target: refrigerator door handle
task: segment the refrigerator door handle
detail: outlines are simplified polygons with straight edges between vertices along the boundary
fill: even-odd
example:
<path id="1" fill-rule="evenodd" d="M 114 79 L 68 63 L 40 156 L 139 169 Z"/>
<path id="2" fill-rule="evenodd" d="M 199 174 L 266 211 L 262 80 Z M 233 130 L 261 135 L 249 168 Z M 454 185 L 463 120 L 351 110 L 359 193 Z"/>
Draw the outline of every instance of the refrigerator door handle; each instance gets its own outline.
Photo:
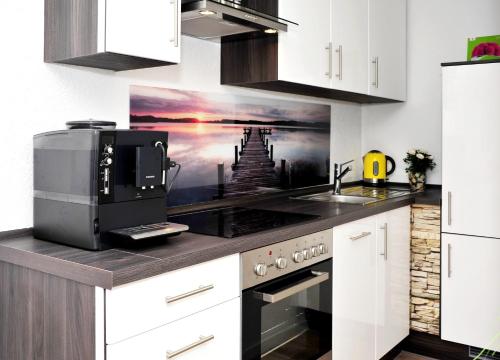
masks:
<path id="1" fill-rule="evenodd" d="M 448 212 L 447 216 L 448 220 L 448 226 L 451 226 L 452 220 L 451 205 L 452 207 L 452 195 L 450 191 L 448 191 L 448 199 L 447 197 L 448 203 Z"/>
<path id="2" fill-rule="evenodd" d="M 451 252 L 452 248 L 450 243 L 448 243 L 447 248 L 448 252 L 447 255 L 448 259 L 447 274 L 448 278 L 451 278 Z"/>

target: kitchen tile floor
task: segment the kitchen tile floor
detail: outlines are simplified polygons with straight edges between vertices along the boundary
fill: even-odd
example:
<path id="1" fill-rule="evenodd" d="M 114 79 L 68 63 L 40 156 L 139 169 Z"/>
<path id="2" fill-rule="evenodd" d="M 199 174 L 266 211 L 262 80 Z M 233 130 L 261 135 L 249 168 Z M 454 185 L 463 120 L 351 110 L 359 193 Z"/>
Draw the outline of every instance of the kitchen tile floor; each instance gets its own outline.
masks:
<path id="1" fill-rule="evenodd" d="M 433 358 L 418 355 L 411 353 L 405 352 L 400 353 L 398 356 L 395 360 L 438 360 Z"/>

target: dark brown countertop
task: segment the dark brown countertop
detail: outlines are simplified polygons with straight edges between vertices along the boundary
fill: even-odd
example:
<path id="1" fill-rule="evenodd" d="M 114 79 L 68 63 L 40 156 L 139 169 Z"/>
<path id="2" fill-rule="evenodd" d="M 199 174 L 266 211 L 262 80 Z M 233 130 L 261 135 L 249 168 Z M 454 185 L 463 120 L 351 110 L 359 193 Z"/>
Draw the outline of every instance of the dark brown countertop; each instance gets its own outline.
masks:
<path id="1" fill-rule="evenodd" d="M 31 229 L 18 230 L 0 233 L 0 260 L 87 284 L 108 289 L 131 282 L 232 254 L 238 253 L 327 229 L 349 222 L 411 204 L 415 202 L 434 205 L 440 205 L 440 189 L 428 189 L 424 193 L 410 195 L 362 206 L 356 205 L 295 200 L 285 197 L 259 201 L 244 206 L 255 208 L 286 211 L 319 215 L 319 219 L 298 224 L 230 239 L 187 233 L 172 237 L 161 243 L 138 248 L 112 249 L 98 252 L 88 251 L 40 240 L 33 238 Z"/>

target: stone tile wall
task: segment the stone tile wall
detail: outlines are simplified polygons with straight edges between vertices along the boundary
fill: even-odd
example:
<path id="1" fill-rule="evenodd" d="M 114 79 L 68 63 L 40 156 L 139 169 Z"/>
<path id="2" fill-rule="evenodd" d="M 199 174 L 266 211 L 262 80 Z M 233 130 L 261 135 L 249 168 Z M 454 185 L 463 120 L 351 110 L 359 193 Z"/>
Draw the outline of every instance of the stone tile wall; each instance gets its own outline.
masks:
<path id="1" fill-rule="evenodd" d="M 412 209 L 411 250 L 411 303 L 410 307 L 411 321 L 411 329 L 435 335 L 439 335 L 440 331 L 440 276 L 441 254 L 440 225 L 440 206 L 413 204 Z"/>

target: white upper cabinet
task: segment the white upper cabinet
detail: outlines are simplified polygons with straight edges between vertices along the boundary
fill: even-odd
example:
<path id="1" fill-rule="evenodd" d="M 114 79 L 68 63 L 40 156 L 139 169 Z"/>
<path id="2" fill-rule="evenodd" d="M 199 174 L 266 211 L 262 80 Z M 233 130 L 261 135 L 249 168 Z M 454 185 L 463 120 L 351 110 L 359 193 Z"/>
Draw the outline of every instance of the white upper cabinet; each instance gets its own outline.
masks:
<path id="1" fill-rule="evenodd" d="M 407 4 L 406 0 L 369 0 L 369 61 L 370 69 L 369 94 L 374 96 L 403 101 L 406 100 L 406 84 L 407 40 L 406 36 Z"/>
<path id="2" fill-rule="evenodd" d="M 496 107 L 500 94 L 498 87 L 500 80 L 500 64 L 484 64 L 478 65 L 443 67 L 443 174 L 442 201 L 443 211 L 442 232 L 500 238 L 500 189 L 498 183 L 500 176 L 500 168 L 497 164 L 500 151 L 500 113 Z"/>
<path id="3" fill-rule="evenodd" d="M 180 62 L 180 0 L 106 0 L 106 32 L 105 51 L 115 53 L 175 63 Z"/>
<path id="4" fill-rule="evenodd" d="M 441 278 L 442 288 L 442 320 L 441 334 L 443 339 L 463 344 L 496 351 L 500 351 L 499 333 L 500 329 L 500 262 L 498 258 L 500 251 L 500 240 L 496 239 L 448 234 L 442 234 L 442 274 Z"/>
<path id="5" fill-rule="evenodd" d="M 181 55 L 180 46 L 180 32 L 181 0 L 96 0 L 92 1 L 70 0 L 45 0 L 45 27 L 44 60 L 50 63 L 60 63 L 106 69 L 118 71 L 169 65 L 179 63 Z"/>
<path id="6" fill-rule="evenodd" d="M 327 88 L 331 86 L 330 62 L 332 54 L 330 48 L 330 0 L 314 0 L 314 7 L 302 0 L 279 0 L 279 14 L 281 18 L 290 19 L 300 25 L 289 24 L 288 31 L 279 33 L 278 48 L 278 76 L 279 80 Z"/>
<path id="7" fill-rule="evenodd" d="M 332 0 L 332 20 L 333 60 L 332 67 L 333 88 L 340 90 L 364 94 L 368 93 L 368 65 L 366 60 L 368 59 L 368 0 Z"/>
<path id="8" fill-rule="evenodd" d="M 314 6 L 301 0 L 279 0 L 279 17 L 294 20 L 298 25 L 289 25 L 288 32 L 279 33 L 278 52 L 278 80 L 383 98 L 404 101 L 406 97 L 406 0 L 315 0 Z"/>

